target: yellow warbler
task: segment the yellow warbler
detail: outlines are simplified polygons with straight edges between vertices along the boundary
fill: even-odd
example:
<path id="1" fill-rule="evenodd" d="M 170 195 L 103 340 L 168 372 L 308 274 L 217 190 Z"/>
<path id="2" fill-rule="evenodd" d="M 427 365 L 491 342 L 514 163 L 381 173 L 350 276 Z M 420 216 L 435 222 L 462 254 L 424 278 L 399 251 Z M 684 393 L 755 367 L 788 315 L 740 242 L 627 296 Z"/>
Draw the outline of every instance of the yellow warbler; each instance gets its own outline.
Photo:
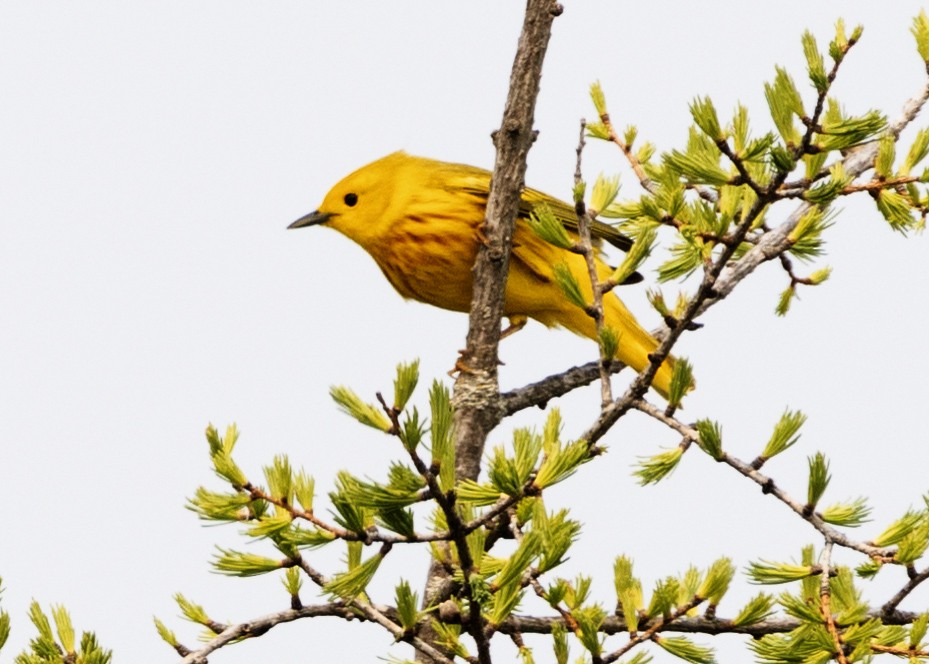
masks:
<path id="1" fill-rule="evenodd" d="M 374 259 L 392 285 L 404 298 L 410 298 L 446 309 L 468 312 L 472 295 L 472 269 L 481 240 L 479 228 L 484 219 L 491 173 L 472 166 L 447 163 L 396 152 L 373 162 L 348 175 L 331 189 L 318 209 L 289 225 L 290 229 L 320 224 L 336 229 L 363 247 Z M 584 257 L 546 242 L 533 232 L 525 219 L 536 205 L 547 203 L 564 226 L 576 238 L 577 222 L 574 207 L 540 192 L 525 188 L 515 228 L 503 311 L 516 329 L 530 317 L 548 326 L 562 326 L 582 336 L 597 339 L 595 321 L 565 297 L 554 279 L 554 265 L 565 263 L 589 299 L 592 291 Z M 657 341 L 643 329 L 617 296 L 609 294 L 604 299 L 604 323 L 620 335 L 616 357 L 639 372 L 649 364 L 649 354 L 657 348 Z M 630 240 L 606 224 L 595 222 L 592 230 L 598 245 L 596 262 L 599 278 L 606 280 L 613 271 L 599 256 L 599 239 L 603 239 L 623 249 L 629 249 Z M 674 359 L 670 357 L 659 369 L 652 385 L 667 397 Z"/>

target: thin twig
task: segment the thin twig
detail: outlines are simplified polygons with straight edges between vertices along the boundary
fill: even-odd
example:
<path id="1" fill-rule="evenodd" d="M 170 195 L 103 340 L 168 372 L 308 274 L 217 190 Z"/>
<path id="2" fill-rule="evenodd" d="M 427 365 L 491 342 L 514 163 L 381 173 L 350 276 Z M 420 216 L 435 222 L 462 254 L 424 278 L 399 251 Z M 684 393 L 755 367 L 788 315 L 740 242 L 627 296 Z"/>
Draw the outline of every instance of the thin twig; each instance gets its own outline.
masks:
<path id="1" fill-rule="evenodd" d="M 591 235 L 590 226 L 590 216 L 582 198 L 575 201 L 575 210 L 578 221 L 578 233 L 581 252 L 585 260 L 592 292 L 593 301 L 587 312 L 594 318 L 598 340 L 600 339 L 604 326 L 603 288 L 601 287 Z M 613 401 L 610 366 L 612 358 L 604 355 L 604 349 L 601 343 L 600 350 L 599 372 L 601 389 L 601 406 L 604 407 Z M 578 145 L 576 149 L 575 187 L 579 187 L 583 181 L 582 176 L 582 158 L 586 123 L 581 119 Z"/>
<path id="2" fill-rule="evenodd" d="M 766 188 L 762 187 L 750 174 L 744 161 L 740 156 L 735 153 L 729 145 L 727 140 L 723 138 L 715 140 L 715 144 L 722 154 L 726 156 L 735 167 L 740 177 L 740 181 L 736 184 L 742 184 L 747 185 L 758 197 L 766 195 Z"/>
<path id="3" fill-rule="evenodd" d="M 831 559 L 833 544 L 828 538 L 819 559 L 820 573 L 821 577 L 819 593 L 820 597 L 820 610 L 823 616 L 827 630 L 832 639 L 837 661 L 841 664 L 848 664 L 841 637 L 837 628 L 831 609 L 831 589 L 830 585 Z"/>
<path id="4" fill-rule="evenodd" d="M 925 658 L 929 657 L 929 650 L 924 650 L 916 648 L 903 648 L 888 646 L 873 643 L 869 646 L 875 653 L 884 653 L 896 655 L 900 658 L 906 658 L 910 661 L 919 661 Z"/>
<path id="5" fill-rule="evenodd" d="M 825 522 L 818 513 L 809 511 L 804 503 L 794 499 L 786 492 L 776 485 L 772 478 L 763 474 L 748 463 L 725 452 L 718 461 L 731 467 L 760 486 L 764 493 L 771 495 L 780 501 L 814 527 L 826 540 L 888 563 L 892 558 L 892 550 L 875 546 L 851 539 Z M 631 407 L 655 418 L 678 432 L 687 440 L 695 442 L 699 441 L 699 433 L 695 428 L 683 423 L 644 400 L 633 400 Z"/>
<path id="6" fill-rule="evenodd" d="M 862 192 L 875 192 L 887 189 L 897 189 L 911 183 L 917 183 L 921 181 L 920 177 L 914 176 L 902 176 L 897 178 L 885 179 L 874 179 L 865 183 L 851 185 L 847 185 L 838 192 L 838 196 L 846 196 Z M 802 185 L 790 187 L 786 184 L 781 187 L 777 194 L 782 198 L 805 198 L 805 197 L 810 188 Z"/>
<path id="7" fill-rule="evenodd" d="M 929 568 L 927 568 L 915 575 L 887 602 L 881 608 L 881 613 L 889 615 L 896 611 L 899 604 L 915 589 L 929 578 Z"/>
<path id="8" fill-rule="evenodd" d="M 603 664 L 614 662 L 640 644 L 652 639 L 661 631 L 668 627 L 673 627 L 677 620 L 685 616 L 688 612 L 706 600 L 695 596 L 691 601 L 684 605 L 676 608 L 667 618 L 661 616 L 657 618 L 644 630 L 631 637 L 627 643 L 615 651 L 601 658 Z"/>

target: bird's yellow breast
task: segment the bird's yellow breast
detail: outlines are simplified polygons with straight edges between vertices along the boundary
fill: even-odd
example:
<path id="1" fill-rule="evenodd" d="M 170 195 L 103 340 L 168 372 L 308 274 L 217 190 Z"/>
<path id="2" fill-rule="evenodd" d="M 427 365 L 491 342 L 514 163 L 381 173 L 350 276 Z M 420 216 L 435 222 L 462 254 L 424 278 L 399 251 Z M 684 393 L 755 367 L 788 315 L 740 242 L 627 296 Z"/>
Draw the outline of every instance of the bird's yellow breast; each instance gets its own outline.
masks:
<path id="1" fill-rule="evenodd" d="M 392 285 L 404 297 L 452 310 L 467 311 L 470 305 L 472 290 L 471 270 L 475 260 L 479 243 L 479 228 L 484 218 L 483 202 L 475 198 L 439 188 L 422 187 L 401 198 L 403 206 L 385 212 L 386 219 L 381 219 L 382 234 L 377 240 L 366 247 Z"/>
<path id="2" fill-rule="evenodd" d="M 444 308 L 459 311 L 467 311 L 470 305 L 472 287 L 471 268 L 475 260 L 478 240 L 475 230 L 470 225 L 449 223 L 435 224 L 412 222 L 405 220 L 392 227 L 384 242 L 371 250 L 372 255 L 389 281 L 402 296 Z"/>

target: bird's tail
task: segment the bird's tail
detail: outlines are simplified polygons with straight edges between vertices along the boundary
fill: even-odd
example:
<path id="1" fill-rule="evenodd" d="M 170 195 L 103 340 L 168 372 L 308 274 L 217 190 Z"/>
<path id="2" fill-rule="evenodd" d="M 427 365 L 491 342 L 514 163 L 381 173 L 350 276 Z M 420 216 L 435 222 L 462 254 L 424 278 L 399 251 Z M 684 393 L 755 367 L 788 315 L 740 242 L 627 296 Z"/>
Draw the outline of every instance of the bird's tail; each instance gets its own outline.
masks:
<path id="1" fill-rule="evenodd" d="M 620 299 L 613 294 L 608 294 L 603 298 L 604 316 L 604 324 L 618 334 L 618 344 L 615 358 L 639 372 L 651 363 L 649 355 L 657 349 L 659 342 L 643 328 L 625 306 Z M 596 327 L 592 319 L 581 309 L 565 301 L 566 308 L 559 317 L 558 323 L 578 334 L 596 340 L 597 338 Z M 668 399 L 675 358 L 669 356 L 660 366 L 651 385 L 663 396 Z"/>
<path id="2" fill-rule="evenodd" d="M 619 339 L 615 357 L 639 373 L 651 363 L 649 355 L 656 350 L 659 344 L 657 340 L 642 327 L 617 296 L 609 294 L 604 297 L 604 324 L 617 332 Z M 675 360 L 674 356 L 669 356 L 659 367 L 651 385 L 664 397 L 668 399 Z"/>

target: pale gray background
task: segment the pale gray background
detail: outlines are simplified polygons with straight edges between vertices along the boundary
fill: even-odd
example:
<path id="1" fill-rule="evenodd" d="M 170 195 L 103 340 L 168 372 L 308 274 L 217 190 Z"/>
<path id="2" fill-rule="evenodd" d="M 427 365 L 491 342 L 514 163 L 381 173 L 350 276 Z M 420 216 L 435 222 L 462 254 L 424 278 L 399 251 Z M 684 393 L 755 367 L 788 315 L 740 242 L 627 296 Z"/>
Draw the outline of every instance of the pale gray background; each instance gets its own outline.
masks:
<path id="1" fill-rule="evenodd" d="M 173 661 L 151 626 L 154 613 L 193 646 L 197 629 L 179 620 L 171 594 L 181 590 L 220 620 L 240 621 L 285 607 L 287 599 L 275 577 L 235 581 L 208 573 L 213 545 L 241 546 L 233 527 L 204 529 L 183 504 L 201 482 L 215 488 L 202 432 L 207 423 L 239 423 L 242 433 L 238 459 L 253 477 L 280 451 L 315 475 L 322 495 L 340 467 L 380 478 L 399 446 L 339 414 L 327 396 L 328 385 L 345 382 L 367 397 L 389 388 L 396 362 L 421 357 L 424 385 L 451 367 L 466 332 L 466 317 L 400 300 L 364 252 L 328 229 L 284 231 L 290 221 L 315 208 L 333 182 L 364 163 L 396 149 L 489 167 L 523 8 L 521 2 L 7 2 L 0 7 L 0 472 L 7 510 L 0 542 L 3 606 L 14 618 L 14 633 L 0 660 L 9 661 L 34 632 L 24 616 L 30 599 L 67 605 L 79 629 L 93 628 L 120 662 Z M 692 358 L 700 381 L 685 416 L 720 418 L 728 447 L 748 459 L 757 454 L 786 405 L 809 413 L 801 445 L 767 469 L 801 497 L 805 491 L 805 456 L 820 448 L 830 455 L 835 480 L 825 502 L 869 494 L 879 519 L 863 538 L 914 503 L 926 487 L 927 257 L 925 238 L 894 235 L 865 198 L 848 204 L 827 239 L 834 278 L 821 288 L 806 290 L 786 320 L 772 315 L 785 275 L 769 265 L 703 319 L 706 329 L 686 337 L 676 351 Z M 893 116 L 926 79 L 908 31 L 920 1 L 614 2 L 570 2 L 555 25 L 536 116 L 540 137 L 530 156 L 528 183 L 560 196 L 569 196 L 579 117 L 592 115 L 586 88 L 599 78 L 617 125 L 634 124 L 663 150 L 683 144 L 693 96 L 709 93 L 725 115 L 739 98 L 750 106 L 755 128 L 769 129 L 761 84 L 779 63 L 791 67 L 808 98 L 799 35 L 810 27 L 825 50 L 836 17 L 867 25 L 862 45 L 853 52 L 836 91 L 854 113 L 876 106 Z M 562 574 L 595 573 L 602 601 L 612 606 L 611 560 L 620 551 L 634 557 L 647 589 L 657 578 L 729 553 L 741 568 L 754 557 L 789 560 L 816 533 L 752 485 L 694 451 L 668 482 L 640 489 L 629 475 L 635 459 L 678 440 L 634 413 L 606 438 L 610 453 L 546 495 L 550 507 L 573 505 L 587 536 Z M 213 662 L 374 661 L 391 647 L 382 629 L 327 620 L 292 624 L 213 656 Z M 594 357 L 593 343 L 533 324 L 503 345 L 502 384 L 509 388 Z M 371 594 L 386 603 L 397 574 L 421 584 L 423 559 L 399 549 L 390 556 Z M 616 149 L 593 143 L 586 154 L 586 174 L 621 171 L 628 196 L 638 192 Z M 593 390 L 562 400 L 568 437 L 580 433 L 596 414 L 598 394 Z M 657 323 L 638 286 L 622 293 L 647 326 Z M 735 639 L 707 639 L 731 662 L 748 658 Z M 310 556 L 326 574 L 338 570 L 341 547 Z M 730 616 L 753 590 L 741 579 L 721 613 Z M 896 569 L 872 591 L 878 599 L 903 578 Z M 519 424 L 541 424 L 541 412 L 516 417 Z M 491 439 L 505 442 L 515 421 L 506 423 Z M 926 607 L 925 591 L 903 607 Z M 504 643 L 500 661 L 516 658 Z"/>

